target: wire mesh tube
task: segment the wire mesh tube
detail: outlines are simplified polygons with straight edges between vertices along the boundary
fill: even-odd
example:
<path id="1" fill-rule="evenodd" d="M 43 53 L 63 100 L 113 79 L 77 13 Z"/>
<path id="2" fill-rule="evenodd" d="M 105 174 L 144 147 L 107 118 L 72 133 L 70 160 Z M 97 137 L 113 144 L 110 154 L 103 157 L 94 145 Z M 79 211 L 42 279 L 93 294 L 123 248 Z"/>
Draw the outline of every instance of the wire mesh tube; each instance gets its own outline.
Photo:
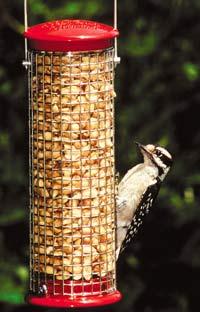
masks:
<path id="1" fill-rule="evenodd" d="M 32 64 L 29 73 L 30 107 L 29 111 L 30 145 L 30 253 L 30 288 L 33 293 L 38 293 L 42 291 L 55 295 L 81 296 L 108 293 L 116 290 L 115 275 L 115 174 L 114 151 L 114 60 L 113 48 L 102 51 L 87 53 L 65 53 L 29 52 L 29 58 Z"/>

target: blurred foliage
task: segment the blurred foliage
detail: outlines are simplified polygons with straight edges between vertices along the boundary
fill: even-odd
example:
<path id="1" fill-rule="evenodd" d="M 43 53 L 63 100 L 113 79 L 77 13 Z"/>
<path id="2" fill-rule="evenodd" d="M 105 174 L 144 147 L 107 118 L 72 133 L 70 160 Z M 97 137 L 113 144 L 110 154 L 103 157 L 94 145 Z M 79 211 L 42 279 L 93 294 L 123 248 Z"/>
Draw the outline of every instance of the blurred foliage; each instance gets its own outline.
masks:
<path id="1" fill-rule="evenodd" d="M 200 49 L 199 36 L 200 0 L 150 0 L 142 1 L 124 0 L 119 2 L 119 27 L 120 31 L 119 50 L 122 60 L 116 71 L 116 88 L 117 92 L 116 115 L 116 142 L 117 168 L 121 176 L 138 161 L 139 157 L 136 152 L 134 141 L 146 143 L 155 142 L 168 148 L 174 156 L 174 167 L 162 188 L 153 212 L 149 215 L 142 230 L 135 241 L 123 256 L 118 265 L 118 275 L 119 287 L 124 295 L 123 301 L 108 311 L 164 311 L 190 312 L 199 310 L 198 293 L 200 277 L 200 171 L 200 140 L 199 111 L 200 92 L 199 88 L 200 68 L 199 53 Z M 11 303 L 22 303 L 28 279 L 28 160 L 27 99 L 26 92 L 27 84 L 26 74 L 21 65 L 24 51 L 22 34 L 23 28 L 23 0 L 8 0 L 0 2 L 1 16 L 0 27 L 1 31 L 0 44 L 0 208 L 1 215 L 0 222 L 0 301 L 7 301 Z M 98 0 L 65 0 L 55 1 L 29 0 L 30 24 L 58 18 L 82 18 L 96 20 L 109 24 L 113 23 L 112 1 Z M 17 308 L 3 305 L 2 309 L 10 311 Z"/>

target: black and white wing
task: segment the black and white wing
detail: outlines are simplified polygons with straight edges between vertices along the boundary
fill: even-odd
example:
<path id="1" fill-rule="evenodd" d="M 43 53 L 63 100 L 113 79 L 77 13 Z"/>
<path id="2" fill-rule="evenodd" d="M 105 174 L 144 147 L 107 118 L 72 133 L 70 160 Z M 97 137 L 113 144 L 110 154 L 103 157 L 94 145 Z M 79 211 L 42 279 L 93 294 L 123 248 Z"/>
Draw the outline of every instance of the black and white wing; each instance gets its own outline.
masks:
<path id="1" fill-rule="evenodd" d="M 138 231 L 138 230 L 142 224 L 144 219 L 148 214 L 150 210 L 153 205 L 156 198 L 159 192 L 161 182 L 159 179 L 156 183 L 148 187 L 144 194 L 142 196 L 141 202 L 137 208 L 134 216 L 131 223 L 127 229 L 127 232 L 124 240 L 121 246 L 120 253 L 121 254 L 125 248 L 126 248 L 133 239 Z"/>

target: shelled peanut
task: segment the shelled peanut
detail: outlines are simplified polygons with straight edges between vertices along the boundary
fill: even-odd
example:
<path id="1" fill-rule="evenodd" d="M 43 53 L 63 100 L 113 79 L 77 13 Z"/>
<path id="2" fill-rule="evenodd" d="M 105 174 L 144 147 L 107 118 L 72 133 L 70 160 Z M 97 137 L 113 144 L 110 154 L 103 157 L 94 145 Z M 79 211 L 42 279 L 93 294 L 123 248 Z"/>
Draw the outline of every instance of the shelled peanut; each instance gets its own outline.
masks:
<path id="1" fill-rule="evenodd" d="M 65 55 L 56 53 L 52 54 L 35 54 L 35 74 L 32 78 L 32 179 L 32 199 L 33 233 L 32 249 L 33 261 L 33 270 L 52 275 L 59 280 L 65 280 L 71 278 L 75 280 L 83 279 L 89 280 L 94 276 L 105 276 L 110 272 L 114 272 L 114 239 L 114 197 L 115 193 L 114 178 L 113 123 L 113 99 L 115 95 L 113 88 L 113 60 L 110 52 L 89 53 Z"/>

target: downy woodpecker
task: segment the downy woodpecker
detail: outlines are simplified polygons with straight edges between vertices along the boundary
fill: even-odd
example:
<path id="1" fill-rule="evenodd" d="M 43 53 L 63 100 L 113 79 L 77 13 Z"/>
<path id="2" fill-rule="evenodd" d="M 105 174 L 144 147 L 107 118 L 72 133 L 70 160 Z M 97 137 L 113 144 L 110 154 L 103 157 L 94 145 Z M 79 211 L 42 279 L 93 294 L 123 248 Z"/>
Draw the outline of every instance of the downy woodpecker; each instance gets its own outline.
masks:
<path id="1" fill-rule="evenodd" d="M 135 166 L 127 172 L 119 184 L 118 189 L 118 195 L 116 199 L 116 208 L 117 230 L 116 259 L 118 259 L 119 253 L 121 253 L 134 237 L 143 221 L 145 217 L 149 212 L 158 194 L 162 182 L 166 176 L 172 164 L 172 157 L 168 151 L 162 147 L 150 144 L 145 146 L 139 143 L 136 143 L 145 161 Z"/>

